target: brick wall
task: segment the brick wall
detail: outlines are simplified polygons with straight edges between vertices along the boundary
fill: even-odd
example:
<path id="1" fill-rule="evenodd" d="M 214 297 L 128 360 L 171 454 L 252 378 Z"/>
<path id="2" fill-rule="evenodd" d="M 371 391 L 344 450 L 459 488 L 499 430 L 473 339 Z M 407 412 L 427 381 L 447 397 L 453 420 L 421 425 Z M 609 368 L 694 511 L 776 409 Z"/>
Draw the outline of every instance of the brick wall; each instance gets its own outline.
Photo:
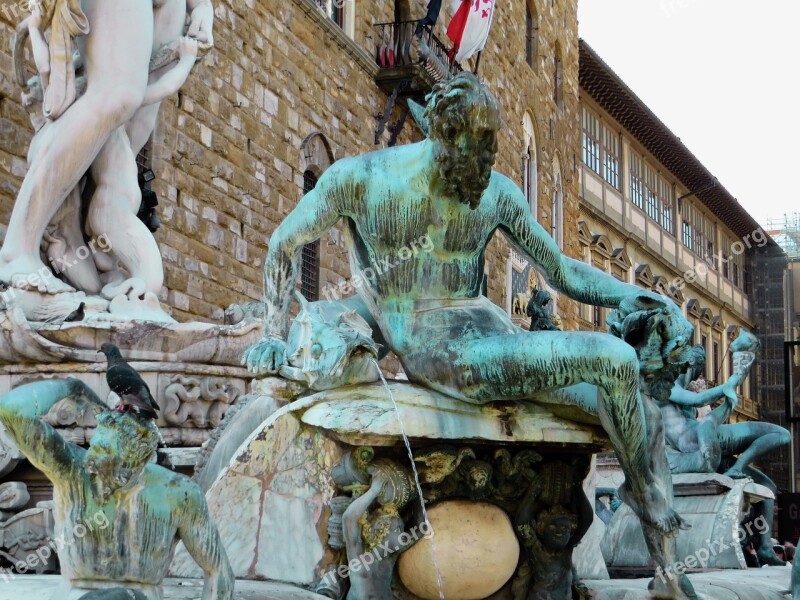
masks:
<path id="1" fill-rule="evenodd" d="M 394 20 L 393 0 L 356 1 L 354 30 L 357 48 L 347 44 L 314 16 L 309 0 L 216 0 L 215 50 L 198 65 L 180 95 L 165 102 L 153 141 L 154 190 L 159 194 L 162 227 L 156 235 L 164 257 L 166 277 L 162 300 L 179 320 L 193 319 L 219 321 L 226 305 L 261 297 L 262 267 L 270 234 L 300 198 L 304 163 L 301 146 L 309 134 L 323 133 L 335 159 L 374 150 L 375 116 L 383 110 L 387 97 L 373 82 L 374 24 Z M 549 230 L 553 158 L 558 154 L 564 180 L 565 251 L 573 256 L 580 256 L 573 229 L 578 215 L 577 178 L 573 170 L 579 142 L 577 6 L 570 0 L 536 0 L 540 21 L 536 72 L 525 63 L 525 7 L 523 2 L 502 2 L 479 71 L 499 99 L 507 125 L 501 133 L 497 169 L 521 182 L 521 154 L 524 149 L 522 120 L 526 110 L 534 117 L 538 147 L 540 223 Z M 27 116 L 18 103 L 19 92 L 11 82 L 10 25 L 0 21 L 0 223 L 6 223 L 25 167 L 24 154 L 31 136 Z M 347 276 L 350 268 L 336 231 L 321 241 L 321 285 Z M 491 299 L 505 307 L 507 245 L 495 238 L 487 255 Z M 555 43 L 561 44 L 564 63 L 564 101 L 561 109 L 553 101 Z M 561 301 L 558 306 L 568 328 L 574 328 L 577 314 L 573 304 Z M 409 120 L 399 142 L 415 141 L 420 135 Z M 409 1 L 412 18 L 423 16 L 427 0 Z M 442 31 L 449 15 L 443 14 L 439 26 Z"/>

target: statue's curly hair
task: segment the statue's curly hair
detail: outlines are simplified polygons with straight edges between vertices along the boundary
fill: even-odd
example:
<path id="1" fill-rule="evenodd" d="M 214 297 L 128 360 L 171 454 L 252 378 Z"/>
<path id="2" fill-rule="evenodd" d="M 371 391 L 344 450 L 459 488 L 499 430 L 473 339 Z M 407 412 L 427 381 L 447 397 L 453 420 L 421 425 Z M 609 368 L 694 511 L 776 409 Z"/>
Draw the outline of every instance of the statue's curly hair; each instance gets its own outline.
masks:
<path id="1" fill-rule="evenodd" d="M 472 73 L 464 72 L 449 79 L 437 83 L 426 97 L 427 105 L 424 113 L 429 125 L 431 138 L 449 141 L 455 132 L 460 131 L 470 122 L 480 119 L 486 122 L 487 126 L 498 129 L 503 125 L 497 100 L 484 84 Z"/>

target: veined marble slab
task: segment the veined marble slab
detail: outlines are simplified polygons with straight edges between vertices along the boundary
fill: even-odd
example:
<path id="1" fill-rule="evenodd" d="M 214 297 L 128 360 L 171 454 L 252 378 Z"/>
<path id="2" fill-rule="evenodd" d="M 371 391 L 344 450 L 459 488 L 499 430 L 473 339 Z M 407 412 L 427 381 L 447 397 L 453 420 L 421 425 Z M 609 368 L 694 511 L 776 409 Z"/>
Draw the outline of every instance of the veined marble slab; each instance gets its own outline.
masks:
<path id="1" fill-rule="evenodd" d="M 390 382 L 389 387 L 396 403 L 407 435 L 411 438 L 421 438 L 447 440 L 475 440 L 497 442 L 545 443 L 608 447 L 608 438 L 600 427 L 576 423 L 556 416 L 545 406 L 531 402 L 508 402 L 479 405 L 470 404 L 409 383 Z M 379 384 L 365 384 L 317 393 L 305 400 L 307 408 L 302 415 L 302 422 L 329 431 L 348 444 L 392 445 L 401 436 L 400 423 L 386 388 Z"/>

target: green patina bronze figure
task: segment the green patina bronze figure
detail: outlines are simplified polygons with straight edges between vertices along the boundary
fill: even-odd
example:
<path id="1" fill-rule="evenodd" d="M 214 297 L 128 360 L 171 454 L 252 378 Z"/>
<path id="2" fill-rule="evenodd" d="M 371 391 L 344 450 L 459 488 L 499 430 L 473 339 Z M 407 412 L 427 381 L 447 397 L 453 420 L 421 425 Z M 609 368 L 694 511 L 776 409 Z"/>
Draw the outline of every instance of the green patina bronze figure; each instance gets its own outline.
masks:
<path id="1" fill-rule="evenodd" d="M 734 371 L 729 380 L 722 385 L 700 391 L 690 391 L 689 386 L 704 370 L 705 352 L 701 345 L 693 347 L 688 368 L 676 381 L 667 401 L 658 401 L 664 419 L 668 458 L 672 473 L 711 473 L 720 472 L 734 478 L 747 477 L 777 493 L 775 482 L 750 464 L 775 449 L 790 442 L 790 432 L 784 428 L 771 423 L 757 422 L 727 423 L 738 403 L 737 387 L 743 383 L 753 363 L 760 344 L 752 334 L 742 329 L 737 339 L 731 344 L 734 360 Z M 774 552 L 770 527 L 761 533 L 757 553 L 762 564 L 779 565 L 786 564 Z M 754 506 L 755 517 L 762 516 L 766 523 L 773 524 L 775 499 L 767 499 Z M 700 419 L 695 409 L 713 404 L 720 400 L 724 401 Z"/>
<path id="2" fill-rule="evenodd" d="M 339 161 L 329 169 L 273 234 L 265 266 L 266 339 L 247 351 L 244 361 L 258 375 L 276 374 L 287 362 L 285 343 L 302 246 L 319 238 L 341 219 L 344 223 L 353 276 L 359 280 L 359 295 L 344 302 L 371 324 L 375 340 L 395 351 L 411 381 L 473 404 L 531 399 L 539 392 L 568 387 L 582 382 L 596 386 L 598 398 L 589 410 L 595 411 L 610 438 L 627 476 L 621 493 L 644 522 L 663 535 L 675 535 L 683 522 L 672 508 L 668 467 L 659 428 L 649 440 L 645 409 L 639 391 L 639 360 L 631 345 L 606 334 L 550 331 L 525 332 L 514 325 L 507 314 L 481 295 L 485 251 L 492 236 L 499 230 L 542 271 L 551 287 L 580 302 L 611 307 L 638 297 L 685 321 L 676 305 L 662 297 L 623 282 L 586 264 L 564 256 L 531 213 L 524 195 L 510 179 L 493 171 L 501 119 L 496 99 L 472 74 L 462 74 L 435 87 L 425 112 L 430 134 L 424 141 Z M 402 257 L 391 269 L 382 268 L 387 257 Z M 424 237 L 431 242 L 423 252 L 417 242 Z"/>
<path id="3" fill-rule="evenodd" d="M 65 541 L 58 549 L 64 585 L 54 598 L 60 599 L 137 597 L 152 600 L 163 600 L 161 584 L 167 572 L 176 543 L 181 540 L 206 574 L 202 600 L 230 600 L 233 596 L 234 578 L 216 528 L 210 519 L 202 490 L 189 479 L 150 462 L 156 452 L 159 436 L 154 421 L 133 414 L 110 411 L 84 383 L 73 379 L 36 382 L 19 387 L 0 397 L 0 421 L 10 437 L 31 462 L 52 481 L 54 488 L 55 537 Z M 87 450 L 68 442 L 53 428 L 41 419 L 57 403 L 74 403 L 79 414 L 89 408 L 96 414 L 97 425 Z"/>

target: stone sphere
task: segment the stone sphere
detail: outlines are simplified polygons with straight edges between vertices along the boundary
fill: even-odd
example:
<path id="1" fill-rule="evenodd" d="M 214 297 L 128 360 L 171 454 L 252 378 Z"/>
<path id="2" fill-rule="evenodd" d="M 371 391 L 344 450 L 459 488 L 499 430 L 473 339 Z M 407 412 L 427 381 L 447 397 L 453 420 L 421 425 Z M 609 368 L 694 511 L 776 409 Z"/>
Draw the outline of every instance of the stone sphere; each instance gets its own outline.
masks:
<path id="1" fill-rule="evenodd" d="M 520 548 L 510 519 L 499 507 L 486 503 L 456 500 L 443 502 L 432 507 L 427 513 L 434 531 L 432 539 L 424 538 L 399 557 L 398 566 L 400 579 L 408 590 L 423 600 L 440 600 L 437 575 L 432 554 L 434 548 L 442 579 L 444 597 L 462 600 L 481 600 L 497 592 L 513 575 L 519 560 Z"/>

